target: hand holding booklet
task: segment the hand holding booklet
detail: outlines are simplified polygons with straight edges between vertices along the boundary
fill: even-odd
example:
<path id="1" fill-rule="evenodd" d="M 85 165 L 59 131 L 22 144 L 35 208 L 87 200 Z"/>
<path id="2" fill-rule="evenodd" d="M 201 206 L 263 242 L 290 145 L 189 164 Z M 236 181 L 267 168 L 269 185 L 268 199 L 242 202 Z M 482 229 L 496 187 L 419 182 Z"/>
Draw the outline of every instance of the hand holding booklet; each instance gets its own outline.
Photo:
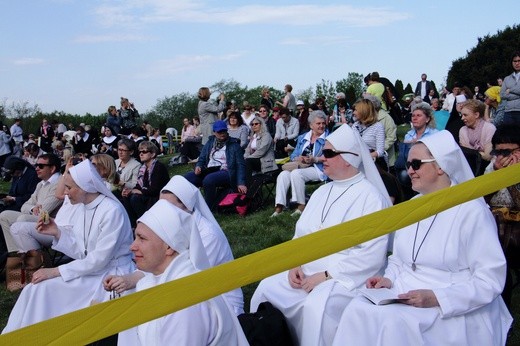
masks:
<path id="1" fill-rule="evenodd" d="M 368 299 L 371 302 L 376 305 L 384 305 L 403 302 L 407 299 L 402 299 L 398 298 L 398 294 L 394 291 L 390 289 L 384 288 L 375 289 L 367 288 L 361 288 L 357 290 L 361 295 Z"/>

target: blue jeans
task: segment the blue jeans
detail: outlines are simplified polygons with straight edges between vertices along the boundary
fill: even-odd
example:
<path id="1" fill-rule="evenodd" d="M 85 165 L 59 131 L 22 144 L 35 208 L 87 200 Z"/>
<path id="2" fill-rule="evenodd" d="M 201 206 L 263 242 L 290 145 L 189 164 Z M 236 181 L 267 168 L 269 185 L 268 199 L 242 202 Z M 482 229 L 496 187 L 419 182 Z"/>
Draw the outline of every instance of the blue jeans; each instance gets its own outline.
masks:
<path id="1" fill-rule="evenodd" d="M 208 174 L 207 174 L 203 179 L 201 175 L 197 175 L 193 172 L 189 172 L 184 176 L 189 182 L 198 187 L 203 187 L 204 191 L 204 197 L 207 204 L 210 209 L 213 210 L 218 202 L 219 202 L 218 197 L 217 189 L 222 187 L 225 188 L 229 188 L 231 185 L 230 177 L 227 170 L 222 170 Z"/>

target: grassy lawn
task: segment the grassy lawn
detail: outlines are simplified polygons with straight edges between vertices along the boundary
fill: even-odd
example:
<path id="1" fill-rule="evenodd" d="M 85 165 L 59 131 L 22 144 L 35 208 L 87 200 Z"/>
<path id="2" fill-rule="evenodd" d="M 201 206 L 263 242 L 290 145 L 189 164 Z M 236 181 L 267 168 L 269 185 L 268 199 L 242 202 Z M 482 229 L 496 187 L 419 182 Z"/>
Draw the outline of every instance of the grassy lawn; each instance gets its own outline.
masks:
<path id="1" fill-rule="evenodd" d="M 294 227 L 296 219 L 291 218 L 288 212 L 272 220 L 270 216 L 273 210 L 273 205 L 274 201 L 270 201 L 262 210 L 242 218 L 236 214 L 230 215 L 216 214 L 216 217 L 228 238 L 235 257 L 238 258 L 243 256 L 280 243 L 291 239 L 294 233 Z M 0 331 L 4 327 L 12 307 L 18 297 L 18 293 L 11 293 L 6 290 L 2 281 L 0 284 Z M 520 316 L 520 295 L 515 291 L 512 304 L 513 308 L 513 317 L 517 320 Z M 257 283 L 243 287 L 246 311 L 249 307 L 249 302 Z M 520 328 L 513 328 L 509 340 L 508 345 L 520 345 Z M 177 174 L 183 174 L 193 168 L 187 165 L 181 166 L 175 166 L 170 168 L 170 176 Z M 0 192 L 8 191 L 9 186 L 7 183 L 0 182 Z M 169 157 L 164 157 L 162 160 L 167 165 Z"/>

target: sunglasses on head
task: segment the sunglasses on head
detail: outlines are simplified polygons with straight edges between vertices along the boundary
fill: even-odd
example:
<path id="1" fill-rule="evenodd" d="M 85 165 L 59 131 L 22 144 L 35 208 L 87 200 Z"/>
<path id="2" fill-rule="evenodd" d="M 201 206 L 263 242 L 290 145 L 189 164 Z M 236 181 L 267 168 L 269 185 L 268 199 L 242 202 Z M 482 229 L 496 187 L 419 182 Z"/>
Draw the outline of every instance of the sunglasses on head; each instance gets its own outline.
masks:
<path id="1" fill-rule="evenodd" d="M 405 165 L 408 170 L 411 167 L 414 171 L 419 170 L 423 163 L 430 163 L 436 161 L 435 159 L 424 159 L 422 160 L 418 159 L 414 159 L 410 161 L 407 161 Z"/>
<path id="2" fill-rule="evenodd" d="M 35 166 L 36 168 L 43 169 L 45 167 L 49 167 L 53 165 L 50 164 L 36 163 Z"/>
<path id="3" fill-rule="evenodd" d="M 329 159 L 341 154 L 350 154 L 356 156 L 360 156 L 357 154 L 352 152 L 346 151 L 337 151 L 333 149 L 324 149 L 322 150 L 322 154 L 325 158 Z"/>
<path id="4" fill-rule="evenodd" d="M 513 149 L 495 149 L 490 152 L 491 155 L 494 156 L 501 156 L 506 157 L 510 155 L 514 152 L 520 149 L 520 147 Z"/>

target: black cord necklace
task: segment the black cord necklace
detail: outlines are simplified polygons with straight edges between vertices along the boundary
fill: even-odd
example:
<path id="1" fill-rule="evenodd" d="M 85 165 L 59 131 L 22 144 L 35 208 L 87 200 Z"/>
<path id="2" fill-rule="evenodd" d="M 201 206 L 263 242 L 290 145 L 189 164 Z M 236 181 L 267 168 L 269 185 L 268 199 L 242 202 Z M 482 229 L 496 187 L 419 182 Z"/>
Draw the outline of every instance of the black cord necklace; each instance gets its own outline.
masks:
<path id="1" fill-rule="evenodd" d="M 413 245 L 412 256 L 412 270 L 415 271 L 416 269 L 416 264 L 415 264 L 417 257 L 424 242 L 431 229 L 433 224 L 435 221 L 438 214 L 436 214 L 421 242 L 418 248 L 417 253 L 415 253 L 415 249 L 418 232 L 420 222 L 417 222 L 417 224 L 414 241 Z"/>
<path id="2" fill-rule="evenodd" d="M 323 224 L 329 213 L 333 205 L 355 184 L 359 183 L 359 181 L 350 185 L 331 203 L 325 214 L 325 208 L 329 199 L 332 190 L 334 186 L 331 183 L 331 187 L 329 191 L 324 205 L 322 209 L 321 217 L 321 221 L 319 229 L 322 229 L 323 225 Z"/>
<path id="3" fill-rule="evenodd" d="M 92 224 L 94 220 L 95 215 L 99 206 L 106 196 L 104 196 L 102 200 L 98 203 L 94 209 L 90 222 L 88 229 L 88 234 L 86 231 L 86 211 L 85 209 L 84 218 L 84 244 L 84 248 L 85 248 L 84 252 L 85 256 L 89 253 L 88 252 L 87 248 L 88 246 L 88 242 L 92 228 Z"/>

